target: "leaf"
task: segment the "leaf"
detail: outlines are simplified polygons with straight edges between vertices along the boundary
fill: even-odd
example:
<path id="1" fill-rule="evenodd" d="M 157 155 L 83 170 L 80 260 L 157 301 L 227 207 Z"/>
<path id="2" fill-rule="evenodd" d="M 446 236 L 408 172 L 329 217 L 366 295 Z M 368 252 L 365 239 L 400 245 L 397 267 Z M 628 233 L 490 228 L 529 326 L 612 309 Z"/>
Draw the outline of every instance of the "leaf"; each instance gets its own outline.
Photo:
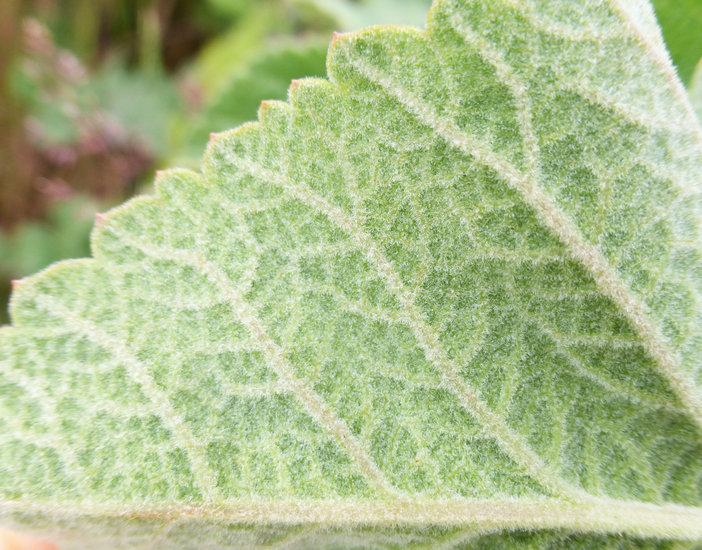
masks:
<path id="1" fill-rule="evenodd" d="M 201 51 L 193 68 L 193 77 L 207 98 L 211 97 L 226 84 L 239 69 L 241 65 L 250 59 L 252 55 L 265 45 L 266 38 L 273 32 L 280 30 L 282 15 L 276 4 L 262 3 L 254 9 L 245 10 L 241 19 L 225 33 L 210 41 Z"/>
<path id="2" fill-rule="evenodd" d="M 62 259 L 89 253 L 89 234 L 95 212 L 100 206 L 87 196 L 78 195 L 53 204 L 48 214 L 48 223 L 32 221 L 23 223 L 11 233 L 0 233 L 0 273 L 18 277 L 33 273 L 50 263 Z"/>
<path id="3" fill-rule="evenodd" d="M 370 25 L 385 24 L 391 24 L 422 25 L 427 10 L 431 3 L 430 0 L 365 0 L 361 1 L 343 0 L 297 0 L 301 3 L 308 2 L 334 17 L 344 30 L 357 30 Z"/>
<path id="4" fill-rule="evenodd" d="M 175 88 L 165 75 L 157 71 L 129 71 L 122 65 L 113 62 L 104 67 L 96 77 L 91 80 L 89 90 L 95 94 L 102 109 L 131 135 L 137 138 L 149 150 L 161 156 L 168 151 L 169 134 L 172 115 L 182 109 L 182 103 Z"/>
<path id="5" fill-rule="evenodd" d="M 700 60 L 693 74 L 690 85 L 689 92 L 692 105 L 697 114 L 699 120 L 702 121 L 702 60 Z"/>
<path id="6" fill-rule="evenodd" d="M 240 125 L 254 117 L 258 107 L 263 100 L 278 99 L 285 99 L 290 79 L 308 76 L 324 76 L 327 42 L 315 39 L 289 43 L 279 44 L 267 48 L 251 62 L 244 65 L 206 106 L 194 124 L 188 140 L 187 151 L 193 153 L 187 156 L 197 156 L 198 161 L 210 133 L 222 131 Z"/>
<path id="7" fill-rule="evenodd" d="M 663 35 L 673 61 L 683 82 L 689 83 L 696 63 L 702 55 L 702 9 L 702 4 L 697 0 L 653 0 L 653 4 L 662 29 Z"/>
<path id="8" fill-rule="evenodd" d="M 328 56 L 329 81 L 310 78 L 292 83 L 288 103 L 270 102 L 261 106 L 260 121 L 217 136 L 208 147 L 201 175 L 177 169 L 158 177 L 156 196 L 135 199 L 98 220 L 92 238 L 93 259 L 60 263 L 18 285 L 12 300 L 13 326 L 0 330 L 0 489 L 3 520 L 80 547 L 213 547 L 292 546 L 323 548 L 619 546 L 692 547 L 702 538 L 702 379 L 700 201 L 702 136 L 684 89 L 670 64 L 649 5 L 635 0 L 540 2 L 439 0 L 431 10 L 426 31 L 387 26 L 335 37 Z"/>
<path id="9" fill-rule="evenodd" d="M 4 324 L 8 321 L 7 306 L 12 279 L 16 279 L 33 273 L 52 262 L 81 255 L 89 254 L 89 235 L 98 205 L 85 196 L 78 196 L 56 203 L 48 212 L 48 223 L 26 222 L 20 225 L 9 234 L 0 232 L 0 324 Z"/>

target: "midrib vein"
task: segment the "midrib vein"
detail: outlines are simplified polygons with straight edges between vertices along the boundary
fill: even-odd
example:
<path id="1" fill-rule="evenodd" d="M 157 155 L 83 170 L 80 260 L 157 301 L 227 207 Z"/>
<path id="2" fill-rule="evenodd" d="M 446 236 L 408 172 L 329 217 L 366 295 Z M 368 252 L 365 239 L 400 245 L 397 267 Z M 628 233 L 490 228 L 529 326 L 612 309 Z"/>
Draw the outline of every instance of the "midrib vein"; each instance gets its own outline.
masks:
<path id="1" fill-rule="evenodd" d="M 500 81 L 508 87 L 515 101 L 518 123 L 525 150 L 528 179 L 533 182 L 541 182 L 542 176 L 539 159 L 541 155 L 537 137 L 533 127 L 532 108 L 526 85 L 516 70 L 512 68 L 498 49 L 477 33 L 456 14 L 451 18 L 450 23 L 456 32 L 461 35 L 466 45 L 476 50 L 478 55 L 493 66 Z M 554 343 L 559 351 L 570 363 L 578 371 L 584 376 L 599 384 L 612 394 L 652 407 L 665 408 L 681 413 L 680 409 L 664 402 L 658 403 L 641 393 L 633 390 L 626 393 L 625 386 L 613 380 L 609 380 L 586 368 L 582 361 L 573 355 L 564 341 L 551 328 L 535 318 L 531 317 L 534 326 L 548 336 Z"/>
<path id="2" fill-rule="evenodd" d="M 304 203 L 324 214 L 352 238 L 373 264 L 389 290 L 397 297 L 407 317 L 406 321 L 423 350 L 428 361 L 432 363 L 440 374 L 445 387 L 457 397 L 461 406 L 477 419 L 495 439 L 501 447 L 515 462 L 523 467 L 537 480 L 555 494 L 568 498 L 579 498 L 583 496 L 582 491 L 566 482 L 551 470 L 529 446 L 520 435 L 513 431 L 481 398 L 478 392 L 462 380 L 455 365 L 449 360 L 439 340 L 437 331 L 428 324 L 414 302 L 413 294 L 407 289 L 392 265 L 379 248 L 354 219 L 339 208 L 332 205 L 305 185 L 299 184 L 276 172 L 265 169 L 243 158 L 231 155 L 227 156 L 237 167 L 253 176 L 277 185 Z"/>
<path id="3" fill-rule="evenodd" d="M 112 227 L 107 227 L 117 236 L 146 255 L 153 258 L 181 263 L 195 268 L 205 275 L 209 281 L 215 285 L 226 299 L 239 320 L 246 326 L 287 390 L 294 394 L 313 418 L 331 434 L 346 451 L 370 485 L 382 495 L 396 497 L 402 493 L 392 486 L 345 424 L 322 399 L 318 394 L 295 375 L 282 350 L 270 337 L 255 310 L 234 287 L 223 271 L 217 266 L 198 254 L 176 249 L 166 249 L 137 242 Z"/>
<path id="4" fill-rule="evenodd" d="M 37 513 L 76 525 L 85 517 L 126 520 L 136 519 L 177 522 L 216 522 L 220 524 L 283 525 L 326 525 L 331 527 L 378 526 L 470 526 L 480 530 L 563 529 L 569 533 L 618 534 L 665 539 L 696 540 L 702 538 L 702 509 L 669 504 L 657 505 L 634 501 L 592 498 L 584 502 L 568 502 L 556 499 L 529 500 L 525 499 L 486 499 L 482 500 L 452 499 L 441 500 L 408 498 L 388 501 L 354 500 L 277 500 L 241 499 L 228 502 L 214 508 L 173 504 L 160 507 L 156 505 L 135 507 L 128 504 L 110 505 L 91 503 L 77 505 L 73 502 L 54 503 L 50 509 L 42 502 L 0 501 L 0 518 L 3 512 L 21 511 L 26 514 Z"/>
<path id="5" fill-rule="evenodd" d="M 147 398 L 153 405 L 155 411 L 172 433 L 177 444 L 182 448 L 189 460 L 194 478 L 206 502 L 213 502 L 217 501 L 218 491 L 212 482 L 213 476 L 198 444 L 189 428 L 172 406 L 168 397 L 156 384 L 151 376 L 140 362 L 118 341 L 102 331 L 93 323 L 77 315 L 55 300 L 46 295 L 41 295 L 36 299 L 38 304 L 54 315 L 69 322 L 73 330 L 83 335 L 94 343 L 112 353 L 116 360 L 126 367 L 128 373 L 137 383 Z"/>
<path id="6" fill-rule="evenodd" d="M 478 140 L 462 131 L 453 121 L 440 116 L 424 101 L 408 92 L 374 67 L 357 58 L 349 58 L 349 62 L 364 76 L 379 85 L 389 94 L 399 101 L 424 124 L 431 128 L 450 145 L 472 157 L 478 162 L 493 170 L 522 194 L 526 203 L 534 209 L 541 219 L 567 247 L 572 257 L 587 268 L 598 285 L 615 303 L 631 322 L 651 357 L 655 359 L 662 373 L 681 402 L 697 425 L 702 428 L 702 406 L 695 383 L 690 376 L 683 372 L 676 358 L 668 347 L 659 331 L 649 318 L 646 307 L 630 292 L 594 246 L 584 240 L 580 232 L 565 215 L 546 195 L 530 175 L 523 173 L 503 157 Z"/>

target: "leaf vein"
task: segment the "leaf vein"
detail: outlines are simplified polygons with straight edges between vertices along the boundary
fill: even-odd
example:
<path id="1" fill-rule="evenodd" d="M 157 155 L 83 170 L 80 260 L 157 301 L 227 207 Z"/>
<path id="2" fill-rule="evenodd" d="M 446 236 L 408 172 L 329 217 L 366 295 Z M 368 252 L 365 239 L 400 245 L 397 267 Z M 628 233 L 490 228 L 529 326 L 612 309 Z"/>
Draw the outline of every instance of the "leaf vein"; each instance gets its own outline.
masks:
<path id="1" fill-rule="evenodd" d="M 137 242 L 113 228 L 108 228 L 122 239 L 148 256 L 159 259 L 166 259 L 196 268 L 206 276 L 226 297 L 232 309 L 247 328 L 260 347 L 268 361 L 282 381 L 305 407 L 314 419 L 328 430 L 346 451 L 373 487 L 382 493 L 392 495 L 397 494 L 398 490 L 391 485 L 350 431 L 344 422 L 336 416 L 332 410 L 315 391 L 307 386 L 304 381 L 297 377 L 288 362 L 282 349 L 271 339 L 253 307 L 248 303 L 219 267 L 198 254 L 175 249 L 162 249 Z"/>
<path id="2" fill-rule="evenodd" d="M 95 324 L 77 315 L 49 296 L 42 295 L 37 300 L 39 304 L 52 314 L 69 322 L 74 329 L 96 344 L 111 352 L 120 364 L 124 365 L 132 378 L 137 382 L 144 393 L 153 405 L 156 412 L 173 434 L 178 444 L 186 454 L 190 462 L 193 475 L 206 501 L 212 502 L 216 500 L 218 491 L 211 481 L 214 477 L 211 472 L 204 456 L 193 434 L 182 418 L 173 407 L 168 397 L 157 385 L 142 363 L 137 360 L 119 341 L 100 330 Z"/>
<path id="3" fill-rule="evenodd" d="M 353 238 L 375 267 L 389 289 L 396 297 L 406 312 L 408 324 L 429 361 L 435 366 L 442 377 L 444 386 L 457 397 L 462 406 L 478 419 L 483 426 L 490 431 L 508 455 L 518 464 L 522 465 L 536 479 L 556 494 L 568 497 L 580 495 L 580 491 L 560 479 L 527 444 L 524 440 L 488 407 L 475 389 L 465 383 L 458 374 L 456 368 L 447 357 L 434 329 L 428 325 L 415 303 L 412 293 L 407 289 L 392 265 L 372 240 L 350 216 L 315 193 L 306 185 L 296 183 L 282 175 L 262 168 L 245 159 L 229 154 L 228 158 L 240 169 L 254 176 L 276 184 L 295 197 L 321 212 Z"/>
<path id="4" fill-rule="evenodd" d="M 500 174 L 506 182 L 521 192 L 525 200 L 538 214 L 546 224 L 566 245 L 572 256 L 587 268 L 601 289 L 613 299 L 635 328 L 649 353 L 657 362 L 663 374 L 680 400 L 698 426 L 702 427 L 702 404 L 694 382 L 689 375 L 681 369 L 678 358 L 672 353 L 660 332 L 650 319 L 647 307 L 636 298 L 609 266 L 598 250 L 585 240 L 579 231 L 538 186 L 538 182 L 529 174 L 524 174 L 503 157 L 456 126 L 454 122 L 441 117 L 424 101 L 408 92 L 374 67 L 357 58 L 350 61 L 354 67 L 367 78 L 381 86 L 389 94 L 397 99 L 423 123 L 433 129 L 450 144 Z"/>

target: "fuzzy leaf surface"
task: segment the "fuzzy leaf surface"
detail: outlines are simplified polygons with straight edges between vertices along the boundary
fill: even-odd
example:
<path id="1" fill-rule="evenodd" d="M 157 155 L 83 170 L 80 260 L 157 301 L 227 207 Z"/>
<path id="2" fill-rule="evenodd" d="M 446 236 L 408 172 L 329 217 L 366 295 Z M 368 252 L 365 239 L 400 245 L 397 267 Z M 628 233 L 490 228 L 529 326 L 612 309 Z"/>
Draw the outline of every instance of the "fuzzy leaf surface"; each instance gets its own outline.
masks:
<path id="1" fill-rule="evenodd" d="M 199 162 L 210 133 L 223 131 L 240 125 L 254 118 L 262 100 L 282 100 L 286 98 L 287 89 L 291 80 L 295 78 L 324 76 L 326 52 L 328 44 L 320 39 L 309 39 L 269 47 L 254 59 L 244 64 L 207 104 L 190 129 L 186 152 L 188 157 L 193 157 Z"/>
<path id="2" fill-rule="evenodd" d="M 699 121 L 702 121 L 702 60 L 700 60 L 693 74 L 689 88 L 689 93 L 691 102 L 694 109 L 697 114 Z"/>
<path id="3" fill-rule="evenodd" d="M 328 53 L 328 80 L 307 79 L 293 83 L 288 102 L 267 102 L 261 107 L 258 121 L 212 139 L 200 174 L 176 169 L 158 177 L 156 196 L 137 198 L 99 219 L 92 236 L 93 259 L 60 263 L 18 285 L 12 300 L 13 325 L 0 331 L 0 510 L 5 522 L 60 536 L 68 546 L 145 547 L 411 547 L 690 546 L 702 538 L 702 362 L 701 129 L 670 62 L 649 4 L 636 0 L 582 1 L 440 0 L 432 6 L 426 30 L 383 26 L 335 38 Z"/>
<path id="4" fill-rule="evenodd" d="M 665 42 L 681 80 L 687 85 L 690 81 L 696 64 L 702 54 L 702 34 L 699 29 L 702 25 L 702 4 L 696 0 L 653 0 L 653 4 L 657 18 L 660 24 Z"/>

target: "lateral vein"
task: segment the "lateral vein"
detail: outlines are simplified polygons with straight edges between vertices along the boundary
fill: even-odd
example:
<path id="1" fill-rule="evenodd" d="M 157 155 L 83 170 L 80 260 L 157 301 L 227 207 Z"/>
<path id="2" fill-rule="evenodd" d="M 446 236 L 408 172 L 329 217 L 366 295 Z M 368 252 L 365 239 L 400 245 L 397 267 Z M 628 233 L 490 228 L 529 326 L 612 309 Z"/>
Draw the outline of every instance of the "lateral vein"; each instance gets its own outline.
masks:
<path id="1" fill-rule="evenodd" d="M 218 491 L 212 482 L 214 478 L 193 434 L 182 418 L 172 406 L 168 397 L 156 384 L 151 376 L 140 362 L 117 340 L 102 331 L 93 323 L 76 315 L 55 300 L 45 295 L 41 295 L 36 301 L 50 312 L 70 322 L 72 328 L 96 344 L 110 351 L 119 362 L 124 365 L 132 378 L 137 382 L 149 401 L 153 404 L 158 415 L 170 429 L 179 445 L 187 455 L 191 465 L 193 474 L 199 487 L 203 492 L 204 499 L 209 502 L 213 502 L 217 500 Z"/>
<path id="2" fill-rule="evenodd" d="M 173 261 L 199 269 L 226 297 L 232 309 L 241 321 L 249 330 L 280 379 L 297 398 L 316 421 L 326 428 L 347 452 L 372 486 L 382 494 L 396 496 L 400 494 L 399 490 L 392 486 L 342 420 L 338 418 L 332 410 L 313 389 L 308 387 L 305 382 L 296 376 L 288 362 L 283 351 L 269 336 L 255 310 L 233 286 L 221 269 L 198 254 L 176 249 L 163 249 L 136 242 L 132 239 L 110 227 L 116 235 L 148 256 Z"/>
<path id="3" fill-rule="evenodd" d="M 403 307 L 407 318 L 407 324 L 413 332 L 428 359 L 439 372 L 446 387 L 459 399 L 459 403 L 481 423 L 515 462 L 521 465 L 542 484 L 555 494 L 568 498 L 580 496 L 582 491 L 567 483 L 553 472 L 516 432 L 511 429 L 481 398 L 478 392 L 463 381 L 458 374 L 455 366 L 446 356 L 435 329 L 428 324 L 414 302 L 413 294 L 407 289 L 392 265 L 375 243 L 363 230 L 354 219 L 312 191 L 308 186 L 296 183 L 278 173 L 264 169 L 240 157 L 229 155 L 229 159 L 239 168 L 254 176 L 278 185 L 306 204 L 324 214 L 353 238 L 373 264 L 391 292 L 395 295 Z"/>
<path id="4" fill-rule="evenodd" d="M 456 32 L 460 34 L 467 46 L 474 48 L 481 57 L 495 68 L 498 77 L 509 89 L 515 101 L 517 114 L 517 120 L 522 138 L 524 142 L 528 173 L 528 177 L 532 182 L 539 182 L 542 177 L 539 160 L 541 155 L 536 134 L 533 127 L 531 101 L 528 95 L 527 88 L 519 74 L 505 59 L 499 50 L 478 34 L 456 14 L 450 22 Z M 655 403 L 651 399 L 632 391 L 628 396 L 623 391 L 623 386 L 617 382 L 608 380 L 586 368 L 567 348 L 561 338 L 541 322 L 536 322 L 535 326 L 550 337 L 560 351 L 569 361 L 572 366 L 581 374 L 601 385 L 611 393 L 641 403 L 646 406 L 652 406 L 680 410 L 663 403 Z M 558 210 L 554 204 L 553 209 Z M 534 188 L 539 187 L 535 183 Z"/>
<path id="5" fill-rule="evenodd" d="M 438 115 L 427 103 L 406 91 L 374 67 L 357 59 L 349 60 L 359 72 L 380 86 L 397 99 L 422 122 L 431 128 L 449 144 L 474 158 L 480 163 L 496 171 L 512 186 L 520 192 L 526 201 L 546 224 L 568 248 L 573 257 L 588 269 L 600 288 L 610 297 L 631 322 L 650 355 L 656 360 L 674 392 L 697 425 L 702 429 L 702 405 L 694 382 L 689 375 L 682 371 L 677 359 L 668 347 L 659 331 L 649 318 L 647 309 L 625 286 L 596 248 L 586 241 L 578 230 L 565 215 L 547 196 L 529 174 L 524 174 L 503 157 L 478 140 L 458 128 L 454 122 Z"/>
<path id="6" fill-rule="evenodd" d="M 694 134 L 698 153 L 702 153 L 702 128 L 698 122 L 698 118 L 693 108 L 688 94 L 679 79 L 663 43 L 660 33 L 653 37 L 646 35 L 633 19 L 621 0 L 605 0 L 619 17 L 628 32 L 641 46 L 647 55 L 658 67 L 671 89 L 673 94 L 685 112 L 685 120 L 688 124 L 690 130 Z"/>

